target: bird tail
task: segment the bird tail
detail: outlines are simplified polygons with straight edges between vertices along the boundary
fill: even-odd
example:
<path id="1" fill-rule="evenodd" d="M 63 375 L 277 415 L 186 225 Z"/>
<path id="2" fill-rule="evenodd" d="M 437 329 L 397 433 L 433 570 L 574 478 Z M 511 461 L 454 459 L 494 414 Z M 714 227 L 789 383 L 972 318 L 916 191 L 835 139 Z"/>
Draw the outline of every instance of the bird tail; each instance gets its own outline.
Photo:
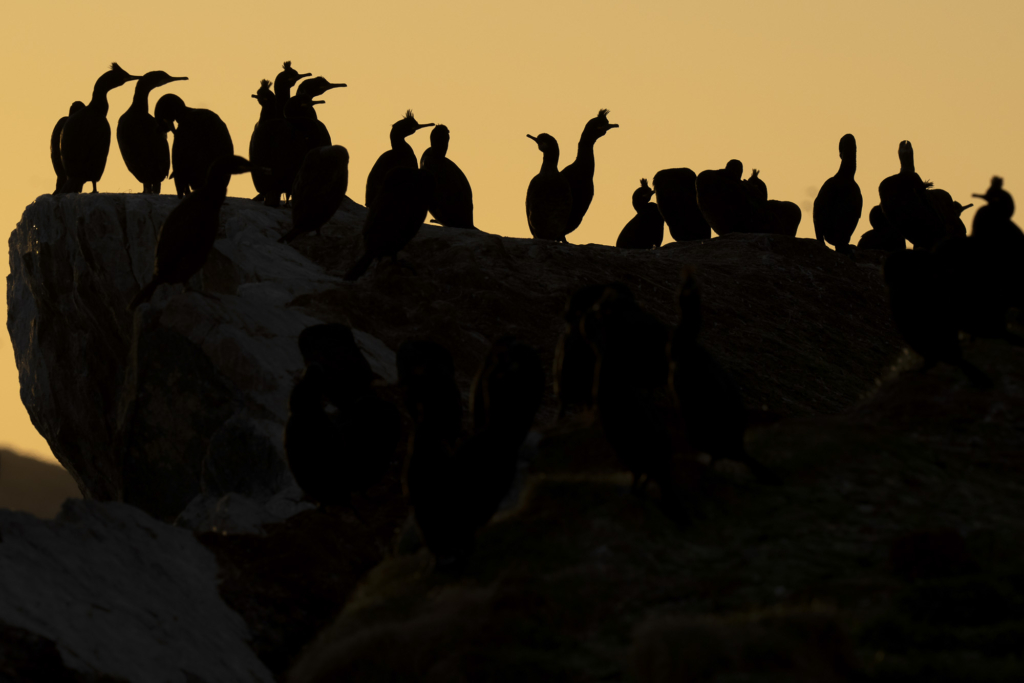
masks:
<path id="1" fill-rule="evenodd" d="M 144 287 L 133 299 L 128 308 L 129 312 L 133 312 L 141 304 L 148 301 L 151 297 L 160 283 L 155 277 L 151 282 Z"/>
<path id="2" fill-rule="evenodd" d="M 360 278 L 366 271 L 374 260 L 374 256 L 367 250 L 360 258 L 349 270 L 344 277 L 345 280 L 350 281 L 354 281 Z"/>

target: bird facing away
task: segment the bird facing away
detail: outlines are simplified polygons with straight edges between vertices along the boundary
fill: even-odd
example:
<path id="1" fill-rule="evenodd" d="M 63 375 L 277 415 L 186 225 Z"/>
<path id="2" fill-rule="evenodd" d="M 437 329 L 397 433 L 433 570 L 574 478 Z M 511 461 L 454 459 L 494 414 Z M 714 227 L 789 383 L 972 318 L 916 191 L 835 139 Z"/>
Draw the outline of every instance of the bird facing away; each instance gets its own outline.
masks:
<path id="1" fill-rule="evenodd" d="M 908 240 L 918 249 L 930 249 L 944 236 L 945 228 L 927 196 L 926 190 L 933 184 L 922 180 L 915 170 L 914 151 L 910 142 L 905 140 L 899 144 L 898 153 L 901 165 L 901 171 L 896 175 L 885 178 L 879 185 L 880 204 L 892 228 Z"/>
<path id="2" fill-rule="evenodd" d="M 160 284 L 183 283 L 201 270 L 213 248 L 219 228 L 219 211 L 225 199 L 231 175 L 249 172 L 252 166 L 246 159 L 236 156 L 224 156 L 210 164 L 206 182 L 194 192 L 187 196 L 172 210 L 161 226 L 157 239 L 153 278 L 135 297 L 128 308 L 132 311 L 150 298 Z"/>
<path id="3" fill-rule="evenodd" d="M 877 249 L 889 252 L 900 251 L 906 249 L 906 240 L 890 224 L 881 206 L 876 204 L 869 213 L 869 221 L 872 228 L 861 236 L 858 247 L 862 249 Z"/>
<path id="4" fill-rule="evenodd" d="M 378 194 L 384 186 L 385 180 L 393 169 L 399 168 L 418 169 L 416 154 L 405 139 L 420 129 L 434 126 L 434 123 L 419 124 L 413 115 L 412 111 L 408 110 L 403 118 L 393 124 L 390 133 L 391 149 L 381 154 L 371 169 L 366 182 L 365 205 L 369 209 L 375 201 Z"/>
<path id="5" fill-rule="evenodd" d="M 720 236 L 734 232 L 763 232 L 764 228 L 762 224 L 764 217 L 763 207 L 759 206 L 755 198 L 757 194 L 750 189 L 750 184 L 742 181 L 743 164 L 738 160 L 730 160 L 724 169 L 703 171 L 698 175 L 695 183 L 698 205 L 711 228 Z"/>
<path id="6" fill-rule="evenodd" d="M 653 177 L 653 185 L 656 195 L 658 208 L 668 227 L 672 238 L 678 242 L 711 238 L 711 230 L 697 203 L 696 184 L 696 174 L 689 168 L 662 169 Z"/>
<path id="7" fill-rule="evenodd" d="M 815 199 L 812 214 L 816 238 L 831 245 L 840 253 L 852 254 L 849 242 L 859 222 L 863 208 L 863 199 L 861 191 L 854 177 L 856 172 L 856 140 L 852 134 L 845 134 L 839 142 L 840 167 L 836 174 L 825 181 Z"/>
<path id="8" fill-rule="evenodd" d="M 540 171 L 529 183 L 526 198 L 526 211 L 531 234 L 536 238 L 560 241 L 564 242 L 573 201 L 571 187 L 566 177 L 558 172 L 559 147 L 554 137 L 543 132 L 538 136 L 526 135 L 530 139 L 535 141 L 543 154 L 543 159 Z"/>
<path id="9" fill-rule="evenodd" d="M 164 125 L 166 130 L 174 130 L 174 141 L 172 150 L 173 176 L 178 196 L 183 197 L 196 190 L 205 182 L 211 164 L 216 160 L 234 154 L 232 140 L 227 127 L 217 114 L 209 110 L 189 108 L 178 95 L 168 94 L 159 98 L 154 111 L 155 118 Z M 176 129 L 171 122 L 178 123 Z"/>
<path id="10" fill-rule="evenodd" d="M 632 198 L 632 204 L 636 214 L 624 227 L 617 238 L 616 246 L 620 248 L 639 249 L 652 249 L 661 246 L 664 236 L 664 220 L 656 204 L 649 202 L 654 195 L 654 190 L 649 187 L 646 179 L 641 179 L 641 186 L 634 191 Z"/>
<path id="11" fill-rule="evenodd" d="M 436 222 L 444 226 L 469 229 L 474 228 L 472 191 L 469 181 L 463 172 L 447 155 L 450 138 L 449 129 L 443 125 L 436 125 L 430 133 L 430 146 L 421 155 L 420 168 L 428 173 L 434 180 L 434 192 L 429 210 Z"/>
<path id="12" fill-rule="evenodd" d="M 145 74 L 137 81 L 132 104 L 119 119 L 116 134 L 119 147 L 126 166 L 136 179 L 143 184 L 143 194 L 159 194 L 162 181 L 167 177 L 170 169 L 170 157 L 166 130 L 149 112 L 148 96 L 152 90 L 175 81 L 188 80 L 188 77 L 173 77 L 162 71 L 153 71 Z"/>
<path id="13" fill-rule="evenodd" d="M 390 256 L 393 262 L 397 262 L 397 255 L 415 236 L 425 220 L 433 189 L 433 181 L 427 173 L 417 168 L 408 168 L 403 166 L 391 170 L 385 178 L 382 187 L 368 209 L 363 228 L 364 253 L 345 275 L 345 280 L 354 281 L 364 274 L 372 262 Z"/>
<path id="14" fill-rule="evenodd" d="M 339 146 L 322 146 L 313 149 L 308 152 L 296 179 L 292 204 L 292 228 L 287 234 L 280 238 L 279 242 L 287 242 L 304 233 L 314 231 L 319 235 L 321 227 L 328 222 L 340 207 L 345 197 L 348 185 L 348 175 L 349 155 L 345 147 Z"/>
<path id="15" fill-rule="evenodd" d="M 86 182 L 92 182 L 93 194 L 97 192 L 97 183 L 102 177 L 110 147 L 110 126 L 106 118 L 109 108 L 107 97 L 108 92 L 132 80 L 137 80 L 139 76 L 131 76 L 116 63 L 112 63 L 111 68 L 96 81 L 90 103 L 66 120 L 61 133 L 60 144 L 60 154 L 63 167 L 68 179 L 63 192 L 81 192 Z"/>
<path id="16" fill-rule="evenodd" d="M 83 102 L 75 101 L 70 107 L 69 114 L 59 119 L 51 134 L 50 145 L 50 155 L 53 168 L 57 177 L 54 195 L 61 193 L 67 180 L 67 176 L 63 166 L 60 154 L 60 139 L 64 126 L 68 119 L 86 106 Z"/>
<path id="17" fill-rule="evenodd" d="M 619 124 L 611 124 L 608 120 L 609 109 L 601 109 L 596 117 L 589 120 L 585 126 L 580 138 L 576 159 L 561 171 L 562 176 L 568 181 L 572 197 L 572 201 L 565 233 L 570 233 L 580 225 L 593 199 L 595 165 L 594 146 L 597 140 L 602 137 L 612 128 L 617 128 Z"/>

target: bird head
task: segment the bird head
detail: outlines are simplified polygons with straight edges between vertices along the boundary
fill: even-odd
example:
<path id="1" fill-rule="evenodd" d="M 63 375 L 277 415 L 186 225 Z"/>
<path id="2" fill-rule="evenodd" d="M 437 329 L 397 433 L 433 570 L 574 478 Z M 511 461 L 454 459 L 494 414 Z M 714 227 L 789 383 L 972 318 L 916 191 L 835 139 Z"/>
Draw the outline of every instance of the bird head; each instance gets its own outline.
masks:
<path id="1" fill-rule="evenodd" d="M 137 80 L 141 77 L 130 75 L 115 62 L 111 64 L 111 68 L 98 79 L 96 85 L 97 89 L 108 91 L 118 87 L 132 80 Z"/>
<path id="2" fill-rule="evenodd" d="M 1015 208 L 1014 202 L 1011 195 L 1003 189 L 1003 179 L 997 176 L 993 176 L 990 186 L 984 195 L 978 194 L 972 195 L 977 198 L 985 199 L 1000 217 L 1008 219 L 1012 216 Z"/>
<path id="3" fill-rule="evenodd" d="M 275 97 L 273 92 L 271 89 L 271 81 L 262 78 L 260 87 L 255 95 L 254 93 L 251 97 L 255 99 L 262 105 L 268 105 L 272 103 Z"/>
<path id="4" fill-rule="evenodd" d="M 290 60 L 283 63 L 282 70 L 275 79 L 274 86 L 276 92 L 280 94 L 288 92 L 299 80 L 310 76 L 310 73 L 303 74 L 299 74 L 296 70 L 292 68 Z"/>
<path id="5" fill-rule="evenodd" d="M 159 121 L 167 125 L 174 121 L 178 121 L 180 116 L 187 108 L 184 102 L 179 96 L 172 94 L 165 94 L 157 102 L 154 108 L 154 117 Z"/>
<path id="6" fill-rule="evenodd" d="M 295 97 L 311 100 L 323 94 L 331 89 L 342 87 L 347 87 L 347 84 L 341 83 L 332 83 L 321 77 L 314 77 L 306 80 L 299 84 Z"/>
<path id="7" fill-rule="evenodd" d="M 396 137 L 403 139 L 420 129 L 428 127 L 433 127 L 435 123 L 419 124 L 414 117 L 412 110 L 408 110 L 403 118 L 392 125 L 392 137 Z"/>
<path id="8" fill-rule="evenodd" d="M 839 154 L 841 159 L 854 158 L 856 157 L 856 142 L 855 137 L 851 134 L 846 134 L 841 139 L 839 143 Z"/>
<path id="9" fill-rule="evenodd" d="M 173 77 L 162 71 L 151 71 L 143 75 L 139 80 L 136 87 L 143 90 L 148 91 L 175 81 L 189 80 L 187 77 Z"/>
<path id="10" fill-rule="evenodd" d="M 595 140 L 605 135 L 610 129 L 619 127 L 618 124 L 611 124 L 608 120 L 609 109 L 601 109 L 596 117 L 589 120 L 586 125 L 584 130 L 583 137 L 591 140 Z"/>
<path id="11" fill-rule="evenodd" d="M 542 152 L 546 154 L 552 152 L 557 154 L 559 150 L 558 143 L 554 137 L 545 133 L 543 133 L 537 136 L 527 135 L 527 137 L 535 141 Z"/>
<path id="12" fill-rule="evenodd" d="M 743 166 L 741 161 L 734 159 L 728 162 L 725 168 L 725 170 L 730 177 L 738 181 L 742 180 Z"/>
<path id="13" fill-rule="evenodd" d="M 914 153 L 912 145 L 910 141 L 905 140 L 900 142 L 898 149 L 898 155 L 901 165 L 901 173 L 915 173 Z"/>

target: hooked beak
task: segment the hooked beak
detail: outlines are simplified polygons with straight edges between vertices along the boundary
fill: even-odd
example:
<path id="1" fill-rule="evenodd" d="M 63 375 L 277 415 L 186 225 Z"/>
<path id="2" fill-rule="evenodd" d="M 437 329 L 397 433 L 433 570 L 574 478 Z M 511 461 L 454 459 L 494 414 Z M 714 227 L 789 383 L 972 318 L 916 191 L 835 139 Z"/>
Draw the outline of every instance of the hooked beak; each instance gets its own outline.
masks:
<path id="1" fill-rule="evenodd" d="M 140 76 L 128 76 L 127 79 L 129 81 L 134 80 L 138 80 L 142 77 Z"/>
<path id="2" fill-rule="evenodd" d="M 608 124 L 606 129 L 617 128 L 619 127 L 619 124 Z"/>
<path id="3" fill-rule="evenodd" d="M 313 106 L 314 106 L 326 103 L 326 101 L 322 100 L 314 100 L 309 103 Z"/>
<path id="4" fill-rule="evenodd" d="M 971 195 L 973 196 L 971 197 L 983 199 L 987 199 L 986 195 L 982 194 L 978 194 L 976 193 Z"/>
<path id="5" fill-rule="evenodd" d="M 255 99 L 259 99 L 258 96 L 259 95 L 254 94 L 250 96 Z"/>
<path id="6" fill-rule="evenodd" d="M 190 80 L 187 78 L 189 77 L 171 77 L 170 79 L 169 77 L 169 82 Z"/>
<path id="7" fill-rule="evenodd" d="M 534 135 L 527 134 L 527 137 L 535 142 L 538 142 L 537 137 L 533 136 Z"/>

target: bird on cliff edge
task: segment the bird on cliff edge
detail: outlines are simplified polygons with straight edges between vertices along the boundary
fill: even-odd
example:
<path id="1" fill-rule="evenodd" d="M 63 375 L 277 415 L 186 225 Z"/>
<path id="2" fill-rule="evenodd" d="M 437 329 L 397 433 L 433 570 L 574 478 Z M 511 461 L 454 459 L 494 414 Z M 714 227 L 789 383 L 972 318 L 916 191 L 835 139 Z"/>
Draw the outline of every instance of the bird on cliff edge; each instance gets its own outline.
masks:
<path id="1" fill-rule="evenodd" d="M 143 184 L 143 193 L 159 194 L 162 181 L 167 177 L 170 167 L 170 154 L 167 139 L 167 131 L 149 112 L 148 98 L 151 90 L 175 81 L 188 80 L 188 77 L 173 77 L 162 71 L 153 71 L 145 74 L 137 81 L 132 104 L 119 119 L 116 132 L 117 141 L 126 166 L 136 179 Z"/>
<path id="2" fill-rule="evenodd" d="M 535 238 L 546 239 L 564 242 L 573 199 L 570 183 L 558 170 L 559 148 L 556 139 L 549 134 L 543 133 L 538 136 L 526 135 L 536 143 L 543 155 L 541 170 L 529 183 L 526 198 L 526 210 L 530 231 Z"/>
<path id="3" fill-rule="evenodd" d="M 587 122 L 579 140 L 577 156 L 574 161 L 561 170 L 561 174 L 568 182 L 572 196 L 571 205 L 564 234 L 572 232 L 580 225 L 594 197 L 594 181 L 595 165 L 594 146 L 597 140 L 602 137 L 610 130 L 620 126 L 608 122 L 609 109 L 601 109 L 597 116 Z"/>
<path id="4" fill-rule="evenodd" d="M 419 165 L 415 153 L 405 139 L 421 128 L 434 127 L 435 123 L 419 124 L 414 117 L 412 110 L 408 110 L 403 118 L 393 124 L 390 133 L 391 148 L 380 155 L 376 161 L 367 177 L 364 203 L 368 209 L 375 203 L 377 196 L 383 189 L 387 178 L 392 170 L 399 168 L 418 169 Z"/>
<path id="5" fill-rule="evenodd" d="M 420 165 L 421 169 L 429 173 L 434 179 L 434 192 L 429 209 L 436 222 L 444 226 L 470 229 L 474 228 L 472 189 L 467 177 L 454 161 L 447 157 L 450 138 L 449 129 L 444 125 L 437 125 L 430 133 L 430 146 L 421 154 Z"/>
<path id="6" fill-rule="evenodd" d="M 812 214 L 817 241 L 827 242 L 833 246 L 837 252 L 852 255 L 852 251 L 849 243 L 861 216 L 863 208 L 863 198 L 859 186 L 854 178 L 856 171 L 856 140 L 852 134 L 845 134 L 839 142 L 840 167 L 836 174 L 825 181 L 814 201 Z"/>
<path id="7" fill-rule="evenodd" d="M 624 227 L 617 238 L 616 247 L 635 249 L 652 249 L 661 246 L 664 235 L 664 220 L 656 204 L 650 201 L 654 194 L 654 190 L 649 187 L 646 179 L 641 179 L 641 186 L 634 191 L 632 198 L 632 204 L 636 214 Z"/>
<path id="8" fill-rule="evenodd" d="M 228 128 L 216 113 L 209 110 L 188 107 L 178 95 L 166 94 L 159 99 L 154 110 L 154 115 L 167 131 L 174 131 L 174 141 L 172 151 L 173 177 L 179 199 L 202 186 L 208 176 L 208 171 L 214 161 L 234 154 L 232 141 Z M 176 129 L 171 122 L 177 122 Z"/>
<path id="9" fill-rule="evenodd" d="M 279 242 L 287 243 L 303 233 L 314 231 L 319 235 L 321 227 L 328 222 L 340 207 L 345 198 L 348 185 L 348 173 L 349 153 L 342 145 L 316 147 L 308 152 L 296 179 L 292 204 L 292 229 L 285 235 L 280 238 Z"/>
<path id="10" fill-rule="evenodd" d="M 183 283 L 201 270 L 213 248 L 219 226 L 219 211 L 225 199 L 231 175 L 249 172 L 252 167 L 246 159 L 236 156 L 224 156 L 211 163 L 205 184 L 186 197 L 172 210 L 161 226 L 157 239 L 153 278 L 134 298 L 129 306 L 129 311 L 133 311 L 142 303 L 148 301 L 160 284 Z"/>
<path id="11" fill-rule="evenodd" d="M 52 166 L 57 176 L 56 186 L 53 195 L 61 193 L 67 180 L 67 177 L 60 154 L 60 139 L 64 126 L 68 119 L 86 106 L 83 102 L 75 101 L 70 107 L 69 114 L 59 119 L 51 134 L 50 145 L 50 153 Z"/>

